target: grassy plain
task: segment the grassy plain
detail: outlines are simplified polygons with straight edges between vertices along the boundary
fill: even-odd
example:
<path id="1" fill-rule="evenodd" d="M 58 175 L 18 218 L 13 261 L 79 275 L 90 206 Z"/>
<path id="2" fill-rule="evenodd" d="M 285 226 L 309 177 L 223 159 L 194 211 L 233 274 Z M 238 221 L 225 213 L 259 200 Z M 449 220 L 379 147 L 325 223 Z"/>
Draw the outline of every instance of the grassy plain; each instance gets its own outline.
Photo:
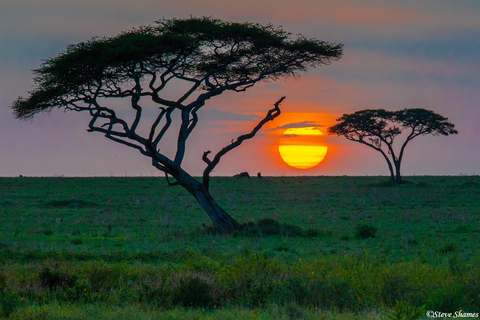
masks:
<path id="1" fill-rule="evenodd" d="M 480 312 L 480 177 L 450 177 L 406 177 L 407 183 L 396 185 L 385 183 L 386 177 L 268 177 L 261 179 L 212 178 L 211 186 L 214 197 L 234 218 L 247 225 L 246 230 L 226 235 L 213 232 L 210 221 L 191 196 L 179 187 L 167 187 L 163 178 L 0 178 L 0 316 L 16 319 L 240 319 L 385 319 L 406 319 L 416 313 L 423 319 L 426 310 L 449 312 Z"/>

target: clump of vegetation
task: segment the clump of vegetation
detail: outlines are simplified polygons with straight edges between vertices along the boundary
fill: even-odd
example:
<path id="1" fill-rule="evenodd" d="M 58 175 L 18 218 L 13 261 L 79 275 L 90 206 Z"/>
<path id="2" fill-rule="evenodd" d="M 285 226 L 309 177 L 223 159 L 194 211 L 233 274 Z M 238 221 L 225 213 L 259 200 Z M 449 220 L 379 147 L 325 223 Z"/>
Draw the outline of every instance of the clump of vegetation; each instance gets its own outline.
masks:
<path id="1" fill-rule="evenodd" d="M 261 219 L 256 223 L 252 222 L 244 223 L 239 230 L 234 231 L 234 236 L 239 237 L 266 236 L 273 236 L 277 235 L 285 237 L 317 237 L 320 233 L 314 229 L 309 229 L 305 230 L 292 224 L 286 223 L 281 223 L 274 219 L 270 218 L 264 218 L 266 219 Z M 202 229 L 197 228 L 197 233 L 205 233 L 214 235 L 227 234 L 215 226 L 206 226 L 204 225 Z"/>
<path id="2" fill-rule="evenodd" d="M 357 225 L 356 228 L 355 235 L 357 239 L 364 239 L 371 238 L 375 238 L 375 235 L 378 230 L 374 227 L 369 225 L 361 224 L 363 225 Z"/>
<path id="3" fill-rule="evenodd" d="M 301 236 L 305 233 L 300 227 L 285 223 L 280 224 L 277 220 L 270 218 L 260 219 L 256 225 L 251 223 L 244 225 L 244 229 L 243 232 L 247 234 L 259 234 L 267 236 L 276 235 L 280 235 L 284 236 L 295 237 Z"/>
<path id="4" fill-rule="evenodd" d="M 309 229 L 305 230 L 297 226 L 287 223 L 281 223 L 274 219 L 270 218 L 264 218 L 266 219 L 261 219 L 255 224 L 251 222 L 244 224 L 242 230 L 237 234 L 242 235 L 258 236 L 257 235 L 263 236 L 267 236 L 278 235 L 286 237 L 314 237 L 318 236 L 318 231 L 313 229 Z"/>
<path id="5" fill-rule="evenodd" d="M 11 314 L 19 308 L 20 304 L 20 297 L 10 291 L 2 291 L 4 292 L 0 292 L 0 316 L 5 318 L 9 318 Z"/>
<path id="6" fill-rule="evenodd" d="M 77 276 L 73 274 L 69 271 L 61 267 L 57 264 L 48 263 L 47 265 L 41 266 L 38 275 L 41 285 L 46 288 L 51 289 L 58 287 L 64 288 L 68 287 L 72 287 L 77 279 Z"/>
<path id="7" fill-rule="evenodd" d="M 285 243 L 282 243 L 276 247 L 275 250 L 279 252 L 286 252 L 290 251 L 290 247 Z"/>
<path id="8" fill-rule="evenodd" d="M 197 276 L 189 276 L 180 279 L 178 285 L 174 290 L 173 297 L 173 305 L 180 305 L 184 307 L 205 308 L 211 308 L 214 304 L 214 298 L 211 292 L 212 288 L 206 280 Z"/>
<path id="9" fill-rule="evenodd" d="M 44 205 L 47 207 L 56 208 L 63 208 L 61 207 L 70 208 L 87 208 L 96 206 L 96 204 L 92 202 L 88 201 L 80 200 L 53 200 L 48 202 Z"/>
<path id="10" fill-rule="evenodd" d="M 424 307 L 414 307 L 410 306 L 407 302 L 403 301 L 396 301 L 393 311 L 391 315 L 388 315 L 388 318 L 392 320 L 416 320 L 423 316 L 425 314 Z"/>
<path id="11" fill-rule="evenodd" d="M 450 243 L 446 243 L 440 250 L 441 253 L 451 253 L 456 251 L 457 249 L 457 244 L 453 242 L 448 242 Z"/>
<path id="12" fill-rule="evenodd" d="M 73 238 L 70 242 L 75 245 L 79 245 L 83 243 L 83 240 L 79 238 Z"/>

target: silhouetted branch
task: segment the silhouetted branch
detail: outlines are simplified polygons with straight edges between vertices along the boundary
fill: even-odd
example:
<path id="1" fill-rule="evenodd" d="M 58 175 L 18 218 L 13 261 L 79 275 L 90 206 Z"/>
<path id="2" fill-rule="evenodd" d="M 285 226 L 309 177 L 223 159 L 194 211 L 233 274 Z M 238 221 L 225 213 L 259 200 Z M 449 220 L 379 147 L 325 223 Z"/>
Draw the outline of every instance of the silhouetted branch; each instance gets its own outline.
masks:
<path id="1" fill-rule="evenodd" d="M 209 186 L 210 174 L 220 161 L 221 157 L 230 151 L 237 147 L 241 145 L 244 140 L 250 139 L 254 137 L 256 133 L 260 130 L 265 123 L 274 119 L 279 116 L 281 112 L 279 108 L 280 103 L 286 98 L 283 97 L 275 103 L 273 109 L 269 110 L 267 114 L 257 125 L 250 133 L 243 135 L 239 136 L 236 140 L 232 140 L 231 144 L 225 147 L 216 154 L 212 161 L 207 157 L 212 151 L 207 151 L 203 153 L 202 159 L 207 165 L 204 171 L 203 176 L 203 183 L 204 187 L 208 190 Z"/>
<path id="2" fill-rule="evenodd" d="M 150 156 L 149 155 L 148 151 L 146 151 L 140 146 L 125 140 L 115 137 L 110 134 L 106 134 L 105 137 L 111 140 L 119 143 L 130 147 L 138 150 L 142 154 L 148 156 Z"/>

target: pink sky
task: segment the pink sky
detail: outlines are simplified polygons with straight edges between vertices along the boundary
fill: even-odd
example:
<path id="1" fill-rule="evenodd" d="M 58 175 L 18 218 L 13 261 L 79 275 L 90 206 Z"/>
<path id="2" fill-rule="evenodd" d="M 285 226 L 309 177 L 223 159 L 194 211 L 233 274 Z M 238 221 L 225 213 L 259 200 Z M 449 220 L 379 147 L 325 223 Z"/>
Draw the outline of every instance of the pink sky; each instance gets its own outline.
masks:
<path id="1" fill-rule="evenodd" d="M 252 139 L 227 155 L 216 169 L 213 175 L 230 175 L 243 171 L 268 175 L 388 175 L 387 167 L 380 155 L 367 147 L 336 137 L 327 137 L 329 150 L 324 161 L 315 168 L 304 170 L 291 168 L 280 160 L 277 149 L 280 131 L 272 129 L 294 123 L 313 121 L 326 134 L 324 128 L 335 123 L 335 118 L 342 114 L 368 108 L 382 108 L 393 110 L 416 107 L 429 109 L 448 117 L 456 126 L 460 134 L 449 137 L 419 137 L 407 147 L 403 168 L 404 175 L 478 175 L 480 171 L 480 79 L 480 2 L 464 0 L 452 2 L 434 0 L 414 1 L 333 0 L 323 1 L 310 0 L 218 1 L 167 1 L 141 0 L 135 1 L 101 0 L 91 1 L 69 0 L 5 0 L 0 3 L 0 39 L 4 45 L 0 49 L 0 176 L 53 176 L 142 176 L 159 174 L 147 159 L 134 150 L 111 142 L 98 133 L 87 133 L 88 116 L 72 112 L 55 111 L 48 115 L 40 115 L 32 121 L 24 122 L 13 119 L 9 106 L 20 95 L 26 96 L 33 85 L 31 70 L 38 67 L 43 59 L 55 56 L 71 44 L 97 36 L 107 36 L 163 18 L 198 16 L 209 16 L 239 22 L 249 21 L 280 26 L 293 34 L 344 44 L 344 58 L 330 65 L 311 70 L 297 79 L 281 80 L 275 83 L 262 83 L 243 93 L 230 93 L 211 100 L 200 114 L 200 123 L 190 141 L 185 167 L 195 175 L 203 171 L 202 153 L 207 150 L 217 151 L 239 135 L 250 131 L 256 123 L 281 96 L 287 97 L 281 106 L 283 114 Z"/>

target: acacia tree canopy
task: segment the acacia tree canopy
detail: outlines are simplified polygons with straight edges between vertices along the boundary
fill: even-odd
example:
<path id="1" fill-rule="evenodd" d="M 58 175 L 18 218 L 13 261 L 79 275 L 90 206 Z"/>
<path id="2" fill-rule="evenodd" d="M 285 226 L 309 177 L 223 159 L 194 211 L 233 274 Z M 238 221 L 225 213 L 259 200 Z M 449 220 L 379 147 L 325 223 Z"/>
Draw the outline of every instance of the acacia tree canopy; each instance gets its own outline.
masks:
<path id="1" fill-rule="evenodd" d="M 225 230 L 232 230 L 240 225 L 218 206 L 209 193 L 209 175 L 224 154 L 240 145 L 244 140 L 252 138 L 264 124 L 280 114 L 279 105 L 283 98 L 276 102 L 274 107 L 252 131 L 235 139 L 210 160 L 210 151 L 206 151 L 202 158 L 206 165 L 202 182 L 196 180 L 181 167 L 186 151 L 186 141 L 196 126 L 200 116 L 198 112 L 205 105 L 206 101 L 227 91 L 245 91 L 260 81 L 295 76 L 311 67 L 329 64 L 342 56 L 343 45 L 330 43 L 300 36 L 292 40 L 290 34 L 279 28 L 251 23 L 233 23 L 211 18 L 192 18 L 159 20 L 154 25 L 144 26 L 124 32 L 112 37 L 98 38 L 69 46 L 66 51 L 53 58 L 47 59 L 40 68 L 34 71 L 36 88 L 30 92 L 28 98 L 19 97 L 13 104 L 12 109 L 17 118 L 28 119 L 39 113 L 48 112 L 55 108 L 86 112 L 90 114 L 89 130 L 103 133 L 107 138 L 135 149 L 151 159 L 154 166 L 165 174 L 176 179 L 174 183 L 185 187 L 198 201 L 217 226 Z M 181 122 L 177 137 L 175 154 L 172 158 L 160 151 L 160 143 L 172 126 L 172 116 L 178 116 Z M 149 125 L 148 134 L 140 134 L 139 123 L 150 119 L 142 115 L 147 102 L 157 104 L 157 113 Z M 119 98 L 129 99 L 133 116 L 127 119 L 110 101 Z M 174 98 L 165 93 L 173 86 L 187 89 Z"/>
<path id="2" fill-rule="evenodd" d="M 389 111 L 382 109 L 369 109 L 363 110 L 350 114 L 345 114 L 336 120 L 340 122 L 329 128 L 329 133 L 339 136 L 343 136 L 349 140 L 361 143 L 370 147 L 382 154 L 388 165 L 392 181 L 398 182 L 402 182 L 401 171 L 401 162 L 403 158 L 406 145 L 413 139 L 422 135 L 444 135 L 457 134 L 453 124 L 448 121 L 448 119 L 432 111 L 420 108 L 414 108 L 395 111 Z M 400 136 L 405 139 L 400 144 L 399 150 L 394 150 L 394 140 Z"/>

